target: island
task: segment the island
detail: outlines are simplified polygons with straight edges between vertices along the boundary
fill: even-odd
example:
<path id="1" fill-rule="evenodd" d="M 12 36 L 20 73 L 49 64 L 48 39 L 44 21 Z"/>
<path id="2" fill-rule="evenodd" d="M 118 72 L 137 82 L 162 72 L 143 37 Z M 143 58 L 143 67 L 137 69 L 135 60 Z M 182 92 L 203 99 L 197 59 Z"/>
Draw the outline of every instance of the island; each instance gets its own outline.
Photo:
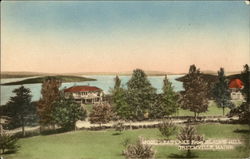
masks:
<path id="1" fill-rule="evenodd" d="M 77 82 L 92 81 L 96 81 L 96 79 L 89 78 L 85 77 L 75 76 L 66 76 L 59 75 L 55 76 L 44 76 L 33 78 L 26 79 L 19 81 L 4 83 L 0 85 L 17 85 L 30 84 L 43 83 L 44 80 L 48 78 L 50 78 L 57 79 L 62 81 L 62 83 L 73 82 Z"/>

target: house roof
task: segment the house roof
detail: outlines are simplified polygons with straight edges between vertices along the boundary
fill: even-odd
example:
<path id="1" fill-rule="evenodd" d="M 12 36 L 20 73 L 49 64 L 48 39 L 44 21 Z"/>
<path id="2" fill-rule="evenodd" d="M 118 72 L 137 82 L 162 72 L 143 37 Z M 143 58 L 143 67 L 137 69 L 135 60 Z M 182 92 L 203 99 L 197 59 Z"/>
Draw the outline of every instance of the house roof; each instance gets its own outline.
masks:
<path id="1" fill-rule="evenodd" d="M 64 88 L 64 92 L 82 92 L 97 91 L 101 91 L 101 89 L 97 87 L 93 86 L 72 86 L 72 87 L 65 89 Z"/>
<path id="2" fill-rule="evenodd" d="M 240 79 L 235 79 L 231 80 L 229 84 L 229 88 L 241 88 L 239 89 L 243 88 L 244 84 L 243 83 Z"/>

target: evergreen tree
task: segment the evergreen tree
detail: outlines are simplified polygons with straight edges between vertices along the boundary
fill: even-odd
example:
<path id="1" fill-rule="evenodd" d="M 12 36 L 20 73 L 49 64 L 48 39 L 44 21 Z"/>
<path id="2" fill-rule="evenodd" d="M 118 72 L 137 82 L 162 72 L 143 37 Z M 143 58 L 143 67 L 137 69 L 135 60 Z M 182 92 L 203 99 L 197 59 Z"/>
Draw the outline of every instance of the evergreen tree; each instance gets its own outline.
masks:
<path id="1" fill-rule="evenodd" d="M 178 110 L 178 96 L 174 91 L 171 83 L 167 78 L 167 76 L 166 75 L 163 81 L 163 85 L 162 89 L 163 93 L 156 96 L 155 100 L 155 104 L 153 105 L 151 109 L 150 116 L 154 118 L 161 118 L 165 116 L 168 116 L 174 113 Z"/>
<path id="2" fill-rule="evenodd" d="M 206 112 L 208 108 L 208 101 L 207 96 L 208 90 L 208 86 L 206 82 L 206 81 L 201 78 L 199 69 L 196 69 L 195 65 L 191 65 L 193 66 L 190 66 L 189 74 L 187 75 L 187 79 L 184 83 L 183 81 L 183 86 L 185 90 L 183 93 L 182 98 L 182 108 L 185 109 L 189 110 L 193 112 L 194 112 L 195 119 L 199 113 Z"/>
<path id="3" fill-rule="evenodd" d="M 30 93 L 31 92 L 30 89 L 26 88 L 23 86 L 13 90 L 13 93 L 17 94 L 15 96 L 11 97 L 6 106 L 6 115 L 10 117 L 11 120 L 10 121 L 9 126 L 13 128 L 15 128 L 21 126 L 22 128 L 22 135 L 25 136 L 25 126 L 31 114 L 31 97 L 32 97 Z"/>
<path id="4" fill-rule="evenodd" d="M 137 120 L 141 120 L 145 118 L 145 116 L 144 116 L 150 109 L 154 103 L 154 98 L 156 93 L 156 89 L 152 87 L 148 79 L 147 80 L 147 76 L 142 69 L 137 69 L 135 70 L 134 70 L 131 78 L 128 82 L 127 85 L 128 89 L 126 97 L 126 101 L 128 104 L 130 108 L 132 118 Z"/>
<path id="5" fill-rule="evenodd" d="M 117 75 L 114 80 L 115 81 L 114 90 L 120 89 L 121 87 L 121 81 L 119 77 Z"/>
<path id="6" fill-rule="evenodd" d="M 112 104 L 114 108 L 114 112 L 116 113 L 117 117 L 117 118 L 127 120 L 131 118 L 130 109 L 126 101 L 126 91 L 125 89 L 121 87 L 121 81 L 117 75 L 114 80 L 115 82 L 114 89 L 111 91 L 112 95 Z"/>
<path id="7" fill-rule="evenodd" d="M 219 107 L 221 107 L 223 110 L 223 114 L 224 116 L 224 111 L 226 107 L 232 107 L 233 105 L 232 101 L 231 103 L 230 91 L 228 85 L 228 81 L 225 76 L 223 67 L 222 69 L 221 67 L 220 70 L 218 72 L 218 82 L 214 84 L 213 93 L 215 101 Z"/>
<path id="8" fill-rule="evenodd" d="M 53 104 L 53 109 L 52 113 L 53 121 L 60 126 L 65 129 L 70 130 L 76 128 L 75 125 L 78 120 L 84 120 L 86 117 L 87 113 L 80 104 L 76 103 L 72 96 L 68 99 L 65 99 L 62 95 L 60 98 L 56 100 Z"/>
<path id="9" fill-rule="evenodd" d="M 61 85 L 61 81 L 57 79 L 49 77 L 45 79 L 42 85 L 41 93 L 42 97 L 39 101 L 37 106 L 37 110 L 40 120 L 40 124 L 43 125 L 53 125 L 54 123 L 52 115 L 53 105 L 54 102 L 60 97 L 60 93 L 59 88 Z"/>

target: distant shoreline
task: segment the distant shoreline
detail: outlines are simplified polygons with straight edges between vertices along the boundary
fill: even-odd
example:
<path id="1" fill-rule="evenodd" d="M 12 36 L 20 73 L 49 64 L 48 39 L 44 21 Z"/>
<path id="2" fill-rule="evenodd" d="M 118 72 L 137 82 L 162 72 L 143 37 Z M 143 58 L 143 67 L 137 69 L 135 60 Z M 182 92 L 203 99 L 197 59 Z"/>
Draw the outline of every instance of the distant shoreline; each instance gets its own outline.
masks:
<path id="1" fill-rule="evenodd" d="M 113 75 L 124 76 L 128 76 L 132 75 L 132 72 L 85 72 L 67 73 L 51 73 L 33 72 L 16 72 L 2 71 L 1 74 L 0 79 L 17 78 L 27 78 L 39 76 L 80 76 L 84 75 L 88 76 L 89 75 Z M 170 72 L 154 71 L 145 71 L 145 73 L 149 76 L 156 76 L 175 75 L 184 75 L 187 73 L 174 73 Z M 217 75 L 217 72 L 215 71 L 211 71 L 207 70 L 209 71 L 201 71 L 204 73 L 210 74 Z M 225 73 L 228 75 L 237 74 L 241 72 L 239 71 L 234 71 L 233 72 L 229 72 Z"/>
<path id="2" fill-rule="evenodd" d="M 1 79 L 16 78 L 26 78 L 40 76 L 71 76 L 92 75 L 112 75 L 127 76 L 132 75 L 132 72 L 122 72 L 118 73 L 112 72 L 92 72 L 74 73 L 62 73 L 58 74 L 54 73 L 48 73 L 24 72 L 1 72 Z M 146 74 L 149 76 L 157 76 L 174 75 L 182 75 L 186 73 L 176 73 L 152 72 L 147 72 L 146 70 Z"/>

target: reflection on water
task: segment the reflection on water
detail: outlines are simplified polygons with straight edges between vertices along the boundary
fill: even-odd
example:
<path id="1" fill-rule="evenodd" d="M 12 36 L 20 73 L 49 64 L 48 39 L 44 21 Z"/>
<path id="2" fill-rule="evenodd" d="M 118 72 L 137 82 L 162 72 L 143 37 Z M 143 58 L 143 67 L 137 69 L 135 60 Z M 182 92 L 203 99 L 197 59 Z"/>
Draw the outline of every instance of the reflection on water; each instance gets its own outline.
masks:
<path id="1" fill-rule="evenodd" d="M 77 85 L 87 85 L 96 86 L 102 89 L 105 93 L 109 93 L 110 87 L 111 89 L 114 85 L 114 79 L 115 75 L 94 75 L 88 76 L 84 75 L 84 77 L 88 77 L 93 78 L 98 80 L 96 81 L 76 82 L 67 83 L 63 83 L 61 87 L 61 89 L 72 86 Z M 12 86 L 1 86 L 1 105 L 5 104 L 13 94 L 12 91 L 14 89 L 20 87 L 20 85 L 14 85 Z M 24 86 L 30 89 L 32 93 L 32 100 L 35 101 L 39 99 L 41 95 L 40 92 L 41 88 L 41 84 L 25 84 Z M 163 83 L 164 76 L 149 76 L 148 78 L 152 85 L 152 86 L 156 88 L 158 93 L 159 93 L 163 90 L 161 90 Z M 177 78 L 183 76 L 181 75 L 168 75 L 169 80 L 171 81 L 175 91 L 179 91 L 183 90 L 182 82 L 179 82 L 175 80 Z M 22 80 L 28 78 L 12 78 L 10 79 L 1 79 L 1 83 L 5 83 L 10 82 Z M 127 83 L 131 76 L 119 76 L 122 82 L 122 84 L 125 88 Z"/>

